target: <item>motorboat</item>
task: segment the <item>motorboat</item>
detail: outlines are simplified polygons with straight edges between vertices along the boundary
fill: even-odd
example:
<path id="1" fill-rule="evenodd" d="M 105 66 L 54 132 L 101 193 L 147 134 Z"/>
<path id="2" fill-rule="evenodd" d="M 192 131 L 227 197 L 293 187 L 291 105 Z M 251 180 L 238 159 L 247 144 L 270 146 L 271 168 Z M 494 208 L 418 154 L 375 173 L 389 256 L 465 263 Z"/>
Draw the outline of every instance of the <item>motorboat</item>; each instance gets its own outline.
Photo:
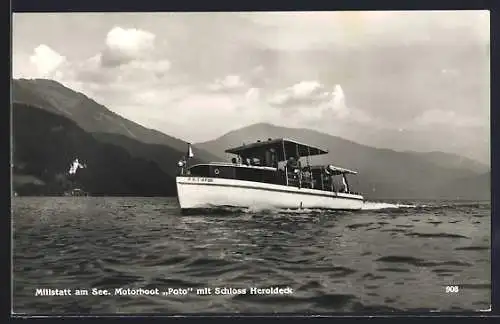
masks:
<path id="1" fill-rule="evenodd" d="M 360 210 L 364 203 L 364 197 L 359 193 L 352 191 L 349 185 L 349 177 L 357 174 L 357 172 L 331 164 L 323 165 L 311 165 L 310 157 L 328 154 L 328 151 L 314 146 L 301 143 L 292 139 L 280 138 L 264 140 L 227 149 L 226 153 L 233 155 L 231 162 L 214 162 L 189 165 L 190 159 L 194 156 L 192 147 L 189 143 L 187 153 L 178 163 L 179 173 L 176 179 L 178 201 L 182 212 L 191 212 L 201 209 L 224 208 L 228 207 L 243 208 L 262 208 L 303 209 L 307 208 L 341 210 Z"/>

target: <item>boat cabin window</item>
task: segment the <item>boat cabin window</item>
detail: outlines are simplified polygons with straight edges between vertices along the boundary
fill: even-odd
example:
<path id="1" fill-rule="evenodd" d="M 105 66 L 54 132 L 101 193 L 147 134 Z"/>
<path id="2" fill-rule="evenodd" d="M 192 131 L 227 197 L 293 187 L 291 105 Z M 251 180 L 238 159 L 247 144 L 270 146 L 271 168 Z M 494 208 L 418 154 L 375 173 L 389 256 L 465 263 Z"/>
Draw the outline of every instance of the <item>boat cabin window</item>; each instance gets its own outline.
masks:
<path id="1" fill-rule="evenodd" d="M 270 183 L 279 183 L 280 181 L 278 173 L 273 170 L 260 169 L 246 168 L 235 168 L 235 178 L 239 180 L 259 182 Z"/>
<path id="2" fill-rule="evenodd" d="M 194 166 L 189 169 L 190 173 L 190 175 L 194 176 L 203 177 L 209 177 L 210 173 L 209 165 L 198 165 Z"/>
<path id="3" fill-rule="evenodd" d="M 250 157 L 243 159 L 244 164 L 250 166 L 264 166 L 264 164 L 262 164 L 262 160 L 260 158 L 256 157 Z"/>

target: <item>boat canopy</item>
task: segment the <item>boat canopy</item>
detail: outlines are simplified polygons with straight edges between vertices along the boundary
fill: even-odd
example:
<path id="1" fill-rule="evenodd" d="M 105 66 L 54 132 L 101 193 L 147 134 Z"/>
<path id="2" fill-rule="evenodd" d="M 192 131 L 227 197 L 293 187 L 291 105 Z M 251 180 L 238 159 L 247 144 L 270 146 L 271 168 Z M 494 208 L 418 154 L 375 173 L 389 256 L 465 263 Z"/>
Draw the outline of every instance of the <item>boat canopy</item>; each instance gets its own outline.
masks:
<path id="1" fill-rule="evenodd" d="M 276 153 L 276 156 L 279 161 L 284 161 L 293 156 L 296 157 L 303 157 L 327 154 L 328 151 L 290 139 L 282 138 L 276 139 L 269 139 L 266 141 L 259 141 L 233 148 L 228 149 L 224 152 L 247 157 L 252 156 L 257 156 L 262 155 L 265 151 L 272 150 Z"/>
<path id="2" fill-rule="evenodd" d="M 316 165 L 314 166 L 310 166 L 309 169 L 314 170 L 325 170 L 329 173 L 333 175 L 337 175 L 350 174 L 356 175 L 358 173 L 355 171 L 339 167 L 332 165 Z"/>

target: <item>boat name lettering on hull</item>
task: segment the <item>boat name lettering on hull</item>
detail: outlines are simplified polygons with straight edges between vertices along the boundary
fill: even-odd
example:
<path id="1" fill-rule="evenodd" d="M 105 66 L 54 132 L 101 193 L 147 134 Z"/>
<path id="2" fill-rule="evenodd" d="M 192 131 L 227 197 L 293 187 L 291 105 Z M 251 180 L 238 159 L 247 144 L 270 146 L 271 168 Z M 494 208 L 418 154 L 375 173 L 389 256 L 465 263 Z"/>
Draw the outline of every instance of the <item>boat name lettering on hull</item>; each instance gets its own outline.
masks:
<path id="1" fill-rule="evenodd" d="M 197 177 L 188 177 L 187 179 L 188 181 L 201 182 L 213 182 L 213 179 L 209 178 Z"/>

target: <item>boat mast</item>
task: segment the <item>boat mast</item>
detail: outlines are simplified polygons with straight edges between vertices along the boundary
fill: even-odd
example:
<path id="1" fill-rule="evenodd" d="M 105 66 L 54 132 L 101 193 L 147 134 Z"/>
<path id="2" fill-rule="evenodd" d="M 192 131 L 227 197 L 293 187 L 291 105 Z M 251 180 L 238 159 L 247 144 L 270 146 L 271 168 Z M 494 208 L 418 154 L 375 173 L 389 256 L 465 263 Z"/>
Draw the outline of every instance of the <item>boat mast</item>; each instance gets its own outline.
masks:
<path id="1" fill-rule="evenodd" d="M 288 187 L 288 173 L 287 160 L 285 148 L 284 139 L 282 139 L 282 144 L 283 154 L 285 165 L 284 169 L 285 171 L 285 176 L 286 184 Z"/>

